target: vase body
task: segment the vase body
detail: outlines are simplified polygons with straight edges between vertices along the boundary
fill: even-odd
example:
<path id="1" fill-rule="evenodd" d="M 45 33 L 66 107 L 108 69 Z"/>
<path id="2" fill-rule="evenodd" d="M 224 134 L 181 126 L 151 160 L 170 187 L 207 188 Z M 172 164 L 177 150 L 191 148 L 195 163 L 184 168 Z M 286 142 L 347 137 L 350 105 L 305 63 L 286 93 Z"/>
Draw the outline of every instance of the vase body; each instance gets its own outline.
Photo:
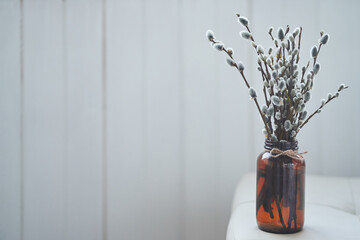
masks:
<path id="1" fill-rule="evenodd" d="M 301 156 L 296 153 L 294 158 L 284 154 L 277 157 L 273 157 L 270 152 L 274 147 L 282 151 L 292 150 L 295 151 L 298 149 L 297 142 L 277 142 L 265 141 L 265 151 L 260 154 L 257 160 L 257 180 L 256 213 L 258 227 L 264 231 L 275 233 L 294 233 L 302 230 L 304 222 L 305 192 L 305 161 Z"/>

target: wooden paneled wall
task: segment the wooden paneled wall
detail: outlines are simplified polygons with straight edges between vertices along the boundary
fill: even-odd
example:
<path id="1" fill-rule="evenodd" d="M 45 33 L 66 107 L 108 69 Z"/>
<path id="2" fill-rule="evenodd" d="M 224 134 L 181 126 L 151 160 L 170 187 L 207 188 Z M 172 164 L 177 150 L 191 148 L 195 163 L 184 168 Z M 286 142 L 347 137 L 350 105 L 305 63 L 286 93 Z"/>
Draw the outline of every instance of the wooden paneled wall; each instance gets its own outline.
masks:
<path id="1" fill-rule="evenodd" d="M 256 89 L 260 89 L 261 82 L 255 67 L 256 58 L 249 44 L 238 36 L 241 27 L 236 21 L 235 12 L 248 16 L 257 42 L 267 46 L 271 43 L 266 31 L 271 26 L 303 26 L 302 63 L 308 59 L 310 47 L 317 43 L 320 29 L 330 33 L 329 43 L 322 49 L 319 61 L 322 65 L 308 109 L 313 110 L 329 92 L 334 92 L 341 82 L 351 86 L 305 128 L 299 138 L 300 148 L 309 152 L 306 156 L 308 174 L 360 176 L 360 161 L 356 158 L 359 144 L 360 96 L 356 91 L 360 85 L 358 70 L 358 40 L 360 36 L 356 23 L 360 22 L 359 2 L 354 0 L 341 1 L 231 0 L 119 0 L 1 0 L 0 8 L 0 240 L 135 240 L 142 239 L 165 240 L 211 240 L 224 239 L 230 211 L 233 190 L 242 174 L 255 169 L 255 160 L 263 145 L 261 121 L 237 72 L 226 65 L 224 55 L 212 49 L 205 38 L 205 30 L 212 28 L 217 37 L 235 50 L 235 57 L 245 63 L 247 76 Z"/>

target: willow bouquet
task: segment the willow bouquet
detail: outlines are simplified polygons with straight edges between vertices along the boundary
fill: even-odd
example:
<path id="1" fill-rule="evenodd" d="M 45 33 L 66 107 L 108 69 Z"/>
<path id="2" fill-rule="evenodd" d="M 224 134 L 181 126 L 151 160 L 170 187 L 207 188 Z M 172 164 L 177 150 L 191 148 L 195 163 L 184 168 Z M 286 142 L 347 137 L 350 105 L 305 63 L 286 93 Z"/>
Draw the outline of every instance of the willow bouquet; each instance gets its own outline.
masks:
<path id="1" fill-rule="evenodd" d="M 246 29 L 240 32 L 240 36 L 250 42 L 258 57 L 257 62 L 257 68 L 260 73 L 263 84 L 264 105 L 260 107 L 257 93 L 253 87 L 251 87 L 245 75 L 245 67 L 243 62 L 235 62 L 233 48 L 226 48 L 222 42 L 216 39 L 213 31 L 209 30 L 205 33 L 207 38 L 215 49 L 225 52 L 227 56 L 226 62 L 232 67 L 238 70 L 248 89 L 251 98 L 255 103 L 264 124 L 263 132 L 268 140 L 277 141 L 289 141 L 294 142 L 298 133 L 309 121 L 313 116 L 320 113 L 323 107 L 331 101 L 339 96 L 340 92 L 348 87 L 342 83 L 334 94 L 329 93 L 327 98 L 321 99 L 319 107 L 309 114 L 306 108 L 306 104 L 310 99 L 315 77 L 319 73 L 321 66 L 318 60 L 319 53 L 323 46 L 327 44 L 330 36 L 326 33 L 320 32 L 320 38 L 318 44 L 313 46 L 310 52 L 310 59 L 304 67 L 299 65 L 302 32 L 302 27 L 296 28 L 291 34 L 289 26 L 284 29 L 279 27 L 275 35 L 273 27 L 270 27 L 268 33 L 274 45 L 266 50 L 261 45 L 256 43 L 249 26 L 249 22 L 247 18 L 237 14 L 238 21 Z"/>

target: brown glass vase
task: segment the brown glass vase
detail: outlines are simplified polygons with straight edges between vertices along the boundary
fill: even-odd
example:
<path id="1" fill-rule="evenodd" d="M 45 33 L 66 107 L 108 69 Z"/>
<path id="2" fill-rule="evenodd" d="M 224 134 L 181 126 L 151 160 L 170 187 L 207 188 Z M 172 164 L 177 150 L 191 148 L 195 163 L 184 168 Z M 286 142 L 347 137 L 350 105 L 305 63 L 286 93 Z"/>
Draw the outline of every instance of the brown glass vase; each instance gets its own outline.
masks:
<path id="1" fill-rule="evenodd" d="M 265 151 L 260 154 L 257 160 L 257 178 L 256 213 L 257 222 L 259 229 L 267 232 L 278 233 L 294 233 L 302 230 L 304 222 L 305 166 L 305 162 L 301 155 L 296 154 L 298 147 L 296 142 L 274 142 L 266 140 L 265 145 Z M 277 157 L 270 153 L 274 147 L 282 151 L 293 150 L 295 154 L 283 154 Z"/>

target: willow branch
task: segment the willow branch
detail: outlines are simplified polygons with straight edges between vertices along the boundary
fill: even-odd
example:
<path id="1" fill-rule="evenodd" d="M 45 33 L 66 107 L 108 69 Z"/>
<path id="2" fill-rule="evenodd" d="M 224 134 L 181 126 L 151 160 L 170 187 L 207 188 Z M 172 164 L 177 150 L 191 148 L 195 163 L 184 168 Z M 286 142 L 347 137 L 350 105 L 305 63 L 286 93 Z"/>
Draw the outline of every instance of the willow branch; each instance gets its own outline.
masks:
<path id="1" fill-rule="evenodd" d="M 304 123 L 299 126 L 299 130 L 303 128 L 304 125 L 308 123 L 308 122 L 312 117 L 318 113 L 319 113 L 320 108 L 321 109 L 331 101 L 336 98 L 336 95 L 335 95 L 330 98 L 322 105 L 311 114 L 304 122 Z M 348 88 L 347 86 L 342 89 L 346 89 Z"/>
<path id="2" fill-rule="evenodd" d="M 298 46 L 298 51 L 296 63 L 297 65 L 299 61 L 300 56 L 299 58 L 301 43 L 301 39 L 302 31 L 302 27 L 300 27 L 299 39 Z"/>
<path id="3" fill-rule="evenodd" d="M 306 66 L 305 71 L 302 71 L 301 83 L 304 83 L 304 77 L 305 73 L 307 70 L 309 66 L 309 60 Z"/>
<path id="4" fill-rule="evenodd" d="M 257 107 L 258 111 L 261 116 L 265 126 L 266 130 L 268 134 L 268 139 L 269 139 L 271 135 L 268 125 L 267 125 L 265 117 L 263 113 L 262 113 L 256 97 L 251 99 L 255 100 L 254 101 Z M 241 75 L 247 87 L 250 88 L 250 85 L 247 80 L 243 72 L 244 71 L 239 70 L 237 65 L 233 66 L 236 68 L 237 68 Z"/>

